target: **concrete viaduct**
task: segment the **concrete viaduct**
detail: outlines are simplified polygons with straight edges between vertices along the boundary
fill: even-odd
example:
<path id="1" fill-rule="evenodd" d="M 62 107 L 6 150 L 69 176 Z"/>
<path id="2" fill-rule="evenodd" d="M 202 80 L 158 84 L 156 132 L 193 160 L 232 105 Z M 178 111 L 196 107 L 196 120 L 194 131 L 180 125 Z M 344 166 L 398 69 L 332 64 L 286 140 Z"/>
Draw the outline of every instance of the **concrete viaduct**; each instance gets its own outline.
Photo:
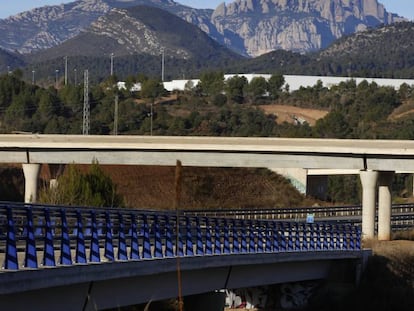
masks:
<path id="1" fill-rule="evenodd" d="M 40 164 L 65 164 L 70 163 L 89 164 L 96 159 L 100 164 L 137 165 L 157 165 L 174 166 L 179 159 L 184 166 L 227 167 L 260 167 L 274 169 L 288 169 L 327 170 L 331 169 L 348 170 L 358 170 L 363 188 L 362 203 L 363 207 L 362 232 L 364 239 L 375 238 L 375 226 L 377 195 L 378 189 L 378 240 L 389 240 L 391 231 L 390 221 L 391 215 L 391 185 L 393 176 L 396 171 L 414 171 L 414 141 L 377 140 L 300 139 L 251 137 L 247 138 L 223 137 L 111 136 L 51 135 L 18 135 L 0 135 L 0 163 L 22 163 L 25 177 L 25 202 L 36 201 L 37 183 Z"/>

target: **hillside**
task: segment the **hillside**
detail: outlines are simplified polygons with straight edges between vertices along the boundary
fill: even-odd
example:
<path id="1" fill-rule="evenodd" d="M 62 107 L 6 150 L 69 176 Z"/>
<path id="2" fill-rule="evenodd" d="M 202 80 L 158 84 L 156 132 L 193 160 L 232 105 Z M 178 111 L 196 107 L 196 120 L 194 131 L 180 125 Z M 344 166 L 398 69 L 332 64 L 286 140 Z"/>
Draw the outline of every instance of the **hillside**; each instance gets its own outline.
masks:
<path id="1" fill-rule="evenodd" d="M 373 256 L 369 258 L 366 269 L 363 275 L 360 285 L 353 289 L 346 289 L 342 287 L 324 286 L 313 299 L 307 311 L 326 311 L 330 310 L 345 311 L 353 310 L 358 311 L 372 310 L 383 311 L 393 310 L 408 311 L 414 309 L 414 241 L 402 240 L 396 240 L 394 241 L 373 241 L 365 243 L 364 247 L 371 248 L 373 252 Z"/>
<path id="2" fill-rule="evenodd" d="M 0 72 L 7 72 L 7 70 L 13 70 L 17 68 L 22 67 L 26 64 L 25 63 L 22 56 L 17 54 L 0 49 Z"/>
<path id="3" fill-rule="evenodd" d="M 332 44 L 331 46 L 317 54 L 314 59 L 322 63 L 329 64 L 329 68 L 327 74 L 331 73 L 336 75 L 349 73 L 355 76 L 361 75 L 365 76 L 368 74 L 372 77 L 378 77 L 378 76 L 395 78 L 404 77 L 413 77 L 414 59 L 414 23 L 410 22 L 404 22 L 365 31 L 357 33 L 351 36 L 345 37 Z"/>
<path id="4" fill-rule="evenodd" d="M 9 17 L 5 19 L 0 19 L 0 31 L 9 35 L 0 37 L 0 47 L 10 51 L 16 51 L 27 54 L 46 49 L 56 46 L 78 35 L 100 17 L 105 16 L 111 9 L 117 8 L 123 9 L 139 5 L 149 5 L 160 8 L 181 16 L 186 20 L 190 21 L 193 18 L 199 22 L 200 26 L 203 25 L 202 21 L 208 20 L 212 10 L 199 10 L 190 8 L 179 4 L 171 0 L 77 0 L 65 4 L 44 6 Z"/>
<path id="5" fill-rule="evenodd" d="M 213 208 L 258 208 L 310 206 L 317 201 L 305 198 L 283 177 L 264 169 L 216 168 L 183 167 L 182 193 L 181 208 L 186 209 Z M 101 165 L 102 169 L 113 181 L 117 186 L 118 192 L 123 196 L 128 207 L 143 209 L 173 209 L 175 194 L 175 167 L 153 166 L 129 166 Z M 13 201 L 22 202 L 24 197 L 24 177 L 20 165 L 4 164 L 0 166 L 0 201 Z M 41 169 L 40 185 L 47 187 L 51 177 L 48 165 L 43 165 Z M 85 165 L 76 165 L 80 170 L 86 172 L 89 166 Z"/>
<path id="6" fill-rule="evenodd" d="M 264 110 L 266 114 L 272 114 L 276 116 L 276 122 L 279 124 L 285 123 L 284 122 L 296 124 L 301 122 L 301 120 L 307 123 L 311 126 L 314 126 L 317 120 L 322 119 L 330 112 L 328 110 L 303 108 L 295 106 L 287 105 L 281 105 L 273 104 L 271 105 L 261 105 L 260 108 Z"/>
<path id="7" fill-rule="evenodd" d="M 194 209 L 201 208 L 260 208 L 306 206 L 312 205 L 314 201 L 305 198 L 283 177 L 264 169 L 212 168 L 183 167 L 182 194 L 181 207 Z M 124 196 L 128 206 L 138 208 L 165 209 L 172 209 L 175 196 L 175 167 L 137 166 L 109 166 L 102 166 L 103 171 L 109 175 L 117 185 L 119 192 Z M 87 166 L 78 166 L 85 171 Z"/>
<path id="8" fill-rule="evenodd" d="M 195 26 L 168 12 L 155 7 L 143 6 L 138 6 L 126 9 L 114 9 L 109 13 L 95 21 L 89 28 L 73 38 L 55 47 L 26 56 L 28 60 L 34 67 L 40 68 L 37 75 L 44 78 L 48 73 L 54 72 L 57 67 L 62 69 L 62 58 L 66 56 L 70 58 L 70 68 L 78 68 L 87 67 L 90 71 L 91 77 L 102 76 L 103 67 L 109 68 L 109 55 L 114 55 L 117 74 L 121 76 L 136 73 L 136 68 L 148 75 L 160 74 L 161 54 L 164 50 L 167 67 L 167 76 L 172 74 L 181 75 L 189 70 L 196 71 L 202 69 L 223 67 L 226 63 L 242 59 L 242 57 L 220 45 Z"/>
<path id="9" fill-rule="evenodd" d="M 0 47 L 10 51 L 16 50 L 27 54 L 56 46 L 77 35 L 87 28 L 100 17 L 104 16 L 113 9 L 122 9 L 139 5 L 153 6 L 167 11 L 196 26 L 218 42 L 241 54 L 255 57 L 273 50 L 282 49 L 304 53 L 326 47 L 333 41 L 345 35 L 383 24 L 390 24 L 404 19 L 391 13 L 377 0 L 352 1 L 332 0 L 334 1 L 316 0 L 288 1 L 284 0 L 235 0 L 226 4 L 224 2 L 214 10 L 190 8 L 172 0 L 78 0 L 66 4 L 37 8 L 31 11 L 21 13 L 0 21 L 0 31 L 9 35 L 0 37 Z"/>
<path id="10" fill-rule="evenodd" d="M 407 120 L 411 120 L 414 114 L 414 104 L 412 101 L 408 101 L 404 103 L 400 106 L 401 107 L 396 108 L 388 118 L 391 121 Z"/>
<path id="11" fill-rule="evenodd" d="M 115 64 L 118 76 L 122 78 L 137 72 L 151 76 L 158 76 L 161 69 L 160 59 L 161 47 L 166 49 L 166 79 L 199 77 L 200 73 L 210 70 L 221 70 L 228 72 L 294 74 L 332 76 L 349 76 L 395 78 L 414 78 L 414 47 L 413 43 L 414 23 L 404 22 L 360 32 L 339 40 L 324 50 L 316 53 L 301 54 L 282 50 L 278 50 L 252 59 L 240 57 L 214 42 L 193 25 L 185 23 L 185 28 L 181 26 L 182 21 L 173 15 L 157 9 L 146 8 L 146 10 L 131 9 L 121 12 L 128 12 L 130 25 L 140 24 L 157 40 L 147 41 L 136 35 L 137 39 L 132 40 L 132 44 L 128 44 L 128 38 L 120 39 L 126 44 L 121 44 L 113 38 L 124 38 L 114 30 L 121 14 L 119 10 L 102 19 L 106 23 L 97 23 L 88 31 L 58 47 L 34 55 L 29 58 L 32 64 L 26 68 L 26 77 L 30 80 L 32 68 L 36 66 L 36 71 L 40 78 L 49 76 L 51 82 L 56 68 L 64 72 L 62 58 L 65 54 L 74 55 L 70 57 L 70 68 L 89 68 L 92 76 L 100 80 L 108 74 L 110 51 L 116 51 Z M 145 17 L 147 10 L 152 13 L 147 16 L 162 16 L 162 19 Z M 126 31 L 124 36 L 131 36 L 130 32 Z M 100 31 L 111 35 L 99 35 Z M 83 53 L 90 56 L 75 56 Z M 84 46 L 82 50 L 77 49 L 79 45 Z M 139 47 L 133 42 L 140 42 Z M 98 51 L 94 46 L 101 46 Z M 130 29 L 125 24 L 124 29 Z"/>
<path id="12" fill-rule="evenodd" d="M 136 54 L 146 54 L 154 56 L 159 56 L 162 50 L 170 57 L 181 59 L 199 58 L 201 62 L 207 59 L 222 59 L 236 57 L 236 55 L 220 45 L 195 26 L 164 10 L 147 6 L 138 6 L 127 9 L 114 9 L 106 15 L 100 18 L 87 29 L 80 34 L 58 46 L 35 54 L 28 58 L 33 62 L 43 61 L 65 56 L 91 56 L 98 57 L 109 56 L 112 52 L 115 57 Z"/>
<path id="13" fill-rule="evenodd" d="M 390 78 L 414 78 L 414 46 L 413 42 L 414 36 L 414 22 L 402 22 L 366 30 L 342 38 L 334 42 L 325 49 L 313 53 L 301 54 L 288 51 L 274 51 L 253 59 L 246 59 L 229 70 L 238 72 L 270 72 L 294 74 L 329 76 L 344 76 Z"/>

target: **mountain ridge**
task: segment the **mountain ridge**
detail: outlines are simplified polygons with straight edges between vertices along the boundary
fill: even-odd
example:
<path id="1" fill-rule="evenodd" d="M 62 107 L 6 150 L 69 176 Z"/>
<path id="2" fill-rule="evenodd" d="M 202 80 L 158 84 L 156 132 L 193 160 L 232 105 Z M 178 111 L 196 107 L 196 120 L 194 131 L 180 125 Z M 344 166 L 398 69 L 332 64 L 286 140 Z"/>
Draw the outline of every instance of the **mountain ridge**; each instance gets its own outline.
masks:
<path id="1" fill-rule="evenodd" d="M 58 46 L 33 54 L 30 58 L 43 61 L 54 57 L 73 56 L 107 56 L 112 53 L 116 56 L 122 56 L 136 54 L 161 55 L 162 51 L 172 57 L 183 59 L 188 59 L 193 57 L 208 58 L 220 54 L 223 58 L 227 55 L 236 57 L 236 54 L 220 45 L 197 27 L 166 11 L 155 7 L 141 5 L 124 9 L 113 9 L 107 14 L 99 18 L 86 29 L 76 36 Z"/>
<path id="2" fill-rule="evenodd" d="M 324 0 L 236 0 L 232 3 L 219 5 L 215 10 L 205 9 L 197 9 L 182 5 L 172 0 L 131 0 L 127 1 L 113 0 L 78 0 L 61 6 L 48 6 L 19 14 L 0 21 L 0 31 L 9 34 L 0 38 L 0 48 L 25 54 L 56 46 L 77 35 L 100 17 L 104 16 L 113 8 L 125 8 L 138 5 L 148 5 L 164 9 L 197 26 L 218 42 L 243 55 L 254 57 L 273 50 L 282 49 L 303 53 L 327 47 L 331 42 L 345 35 L 384 23 L 388 24 L 404 20 L 395 14 L 387 12 L 383 5 L 376 0 L 329 0 L 330 5 Z"/>
<path id="3" fill-rule="evenodd" d="M 114 52 L 116 72 L 119 78 L 124 79 L 129 75 L 140 73 L 156 78 L 161 71 L 161 50 L 165 50 L 166 79 L 198 78 L 203 71 L 218 70 L 228 73 L 266 73 L 306 75 L 393 78 L 414 79 L 414 22 L 402 22 L 371 29 L 342 37 L 326 48 L 320 51 L 306 54 L 282 50 L 278 50 L 253 58 L 246 58 L 232 52 L 221 46 L 194 25 L 187 23 L 176 16 L 156 8 L 148 8 L 144 11 L 142 7 L 135 10 L 135 15 L 124 13 L 135 9 L 117 9 L 95 22 L 90 29 L 54 48 L 27 55 L 20 55 L 0 50 L 0 71 L 5 72 L 8 65 L 12 71 L 17 67 L 23 68 L 23 60 L 27 62 L 23 71 L 27 80 L 32 80 L 32 71 L 36 70 L 36 80 L 47 79 L 49 84 L 54 84 L 56 70 L 64 72 L 63 57 L 69 56 L 69 71 L 89 69 L 93 79 L 98 82 L 107 77 L 109 70 L 110 54 Z M 131 28 L 125 24 L 119 23 L 120 18 L 126 20 L 137 31 L 137 22 L 144 27 L 140 34 L 130 34 Z M 133 43 L 128 49 L 127 39 Z M 186 26 L 172 27 L 175 23 Z M 150 39 L 148 44 L 143 43 L 145 39 Z M 126 34 L 118 32 L 120 27 Z M 147 52 L 139 48 L 148 48 Z"/>

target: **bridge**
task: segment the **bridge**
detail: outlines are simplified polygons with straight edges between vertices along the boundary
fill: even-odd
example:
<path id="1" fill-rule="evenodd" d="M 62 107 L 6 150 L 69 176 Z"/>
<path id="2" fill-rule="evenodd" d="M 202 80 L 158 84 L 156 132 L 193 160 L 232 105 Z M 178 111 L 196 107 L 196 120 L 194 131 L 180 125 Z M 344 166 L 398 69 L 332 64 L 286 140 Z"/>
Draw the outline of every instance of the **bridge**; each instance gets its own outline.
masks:
<path id="1" fill-rule="evenodd" d="M 210 217 L 187 215 L 181 211 L 147 211 L 128 209 L 114 209 L 34 205 L 35 204 L 0 203 L 0 258 L 3 265 L 0 274 L 0 309 L 5 310 L 31 310 L 102 310 L 174 297 L 180 292 L 184 296 L 220 290 L 327 278 L 333 272 L 346 267 L 355 280 L 367 253 L 361 250 L 361 232 L 358 226 L 345 223 L 325 222 L 316 223 Z"/>
<path id="2" fill-rule="evenodd" d="M 359 170 L 363 188 L 362 203 L 362 230 L 363 238 L 375 238 L 376 201 L 378 204 L 378 240 L 389 240 L 391 232 L 391 187 L 394 171 L 414 171 L 414 141 L 376 140 L 299 139 L 271 138 L 191 137 L 116 136 L 44 135 L 0 135 L 0 163 L 22 163 L 26 182 L 25 202 L 36 202 L 37 182 L 40 164 L 46 163 L 57 164 L 75 163 L 82 164 L 89 164 L 96 160 L 101 164 L 138 165 L 161 165 L 174 166 L 178 159 L 186 166 L 289 168 L 299 168 L 325 170 L 333 169 L 346 170 Z"/>

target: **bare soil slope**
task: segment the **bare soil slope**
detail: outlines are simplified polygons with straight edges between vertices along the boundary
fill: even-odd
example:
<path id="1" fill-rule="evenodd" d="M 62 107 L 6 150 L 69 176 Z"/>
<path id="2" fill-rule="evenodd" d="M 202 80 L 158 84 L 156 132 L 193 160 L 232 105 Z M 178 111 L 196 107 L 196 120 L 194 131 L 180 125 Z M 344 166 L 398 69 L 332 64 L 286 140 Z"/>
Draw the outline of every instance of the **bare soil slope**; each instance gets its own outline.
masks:
<path id="1" fill-rule="evenodd" d="M 324 117 L 330 112 L 326 110 L 310 109 L 287 105 L 264 105 L 262 106 L 258 106 L 262 109 L 268 114 L 273 114 L 277 116 L 277 123 L 280 124 L 284 122 L 293 123 L 300 119 L 304 120 L 311 126 L 315 125 L 316 121 Z"/>

